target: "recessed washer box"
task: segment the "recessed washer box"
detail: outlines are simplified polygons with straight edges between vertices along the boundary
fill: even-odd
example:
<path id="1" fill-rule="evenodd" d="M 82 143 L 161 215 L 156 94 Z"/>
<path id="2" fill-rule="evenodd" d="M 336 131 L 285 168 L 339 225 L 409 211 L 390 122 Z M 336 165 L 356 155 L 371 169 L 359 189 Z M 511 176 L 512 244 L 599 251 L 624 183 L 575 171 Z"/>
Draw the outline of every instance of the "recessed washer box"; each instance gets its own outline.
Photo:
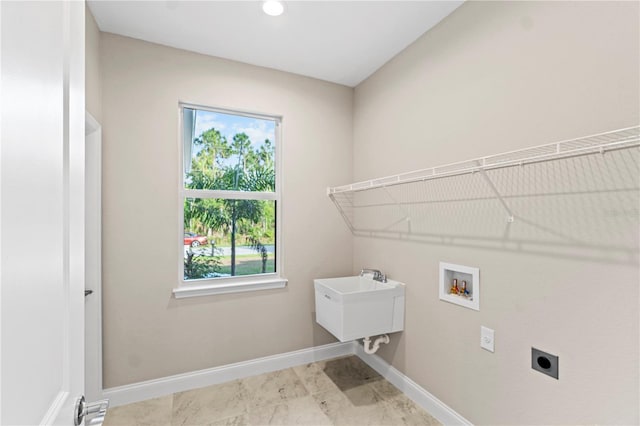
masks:
<path id="1" fill-rule="evenodd" d="M 349 277 L 318 279 L 314 279 L 315 295 L 316 321 L 342 342 L 354 340 L 366 337 L 401 331 L 404 329 L 405 284 L 390 280 L 385 283 L 376 281 L 368 277 L 353 276 Z"/>
<path id="2" fill-rule="evenodd" d="M 480 310 L 480 289 L 479 270 L 478 268 L 444 262 L 440 262 L 439 269 L 439 298 L 444 301 L 455 304 L 478 311 Z"/>

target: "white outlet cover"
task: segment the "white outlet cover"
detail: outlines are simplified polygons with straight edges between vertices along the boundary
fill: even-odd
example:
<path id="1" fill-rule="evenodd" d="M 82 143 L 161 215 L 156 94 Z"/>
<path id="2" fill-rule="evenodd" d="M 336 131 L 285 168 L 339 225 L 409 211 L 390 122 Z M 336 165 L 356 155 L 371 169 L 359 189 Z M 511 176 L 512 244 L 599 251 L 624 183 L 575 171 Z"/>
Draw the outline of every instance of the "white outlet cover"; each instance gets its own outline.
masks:
<path id="1" fill-rule="evenodd" d="M 480 347 L 488 351 L 494 352 L 495 332 L 494 330 L 483 326 L 481 326 L 481 330 Z"/>

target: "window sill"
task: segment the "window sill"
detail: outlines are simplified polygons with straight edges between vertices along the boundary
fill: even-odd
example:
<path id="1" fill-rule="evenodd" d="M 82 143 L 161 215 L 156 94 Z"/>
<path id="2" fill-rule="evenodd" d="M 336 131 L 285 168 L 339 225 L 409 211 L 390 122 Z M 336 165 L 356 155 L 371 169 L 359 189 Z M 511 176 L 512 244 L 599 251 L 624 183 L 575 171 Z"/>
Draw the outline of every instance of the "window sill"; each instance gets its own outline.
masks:
<path id="1" fill-rule="evenodd" d="M 204 296 L 262 290 L 283 288 L 287 286 L 288 280 L 284 278 L 273 278 L 271 279 L 264 279 L 232 283 L 197 285 L 185 285 L 174 289 L 173 294 L 176 299 L 192 297 Z"/>

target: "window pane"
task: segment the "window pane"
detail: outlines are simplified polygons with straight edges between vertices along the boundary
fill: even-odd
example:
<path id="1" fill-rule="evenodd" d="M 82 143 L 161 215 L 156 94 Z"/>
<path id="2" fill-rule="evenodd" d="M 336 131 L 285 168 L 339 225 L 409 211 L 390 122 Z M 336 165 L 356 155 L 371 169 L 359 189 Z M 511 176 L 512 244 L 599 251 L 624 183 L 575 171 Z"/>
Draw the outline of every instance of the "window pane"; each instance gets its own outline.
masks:
<path id="1" fill-rule="evenodd" d="M 217 278 L 233 276 L 250 275 L 275 272 L 276 202 L 271 200 L 249 200 L 186 198 L 184 204 L 184 280 Z"/>
<path id="2" fill-rule="evenodd" d="M 184 147 L 183 151 L 185 156 L 184 173 L 185 188 L 192 189 L 250 191 L 275 191 L 275 121 L 209 111 L 184 108 Z"/>

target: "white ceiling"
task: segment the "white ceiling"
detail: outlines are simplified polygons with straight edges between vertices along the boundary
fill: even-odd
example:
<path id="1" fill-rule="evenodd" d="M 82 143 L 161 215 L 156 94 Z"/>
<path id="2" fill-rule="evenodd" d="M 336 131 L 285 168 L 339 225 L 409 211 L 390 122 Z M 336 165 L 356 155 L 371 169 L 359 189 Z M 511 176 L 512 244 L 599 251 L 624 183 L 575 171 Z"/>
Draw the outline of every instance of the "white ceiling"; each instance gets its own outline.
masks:
<path id="1" fill-rule="evenodd" d="M 117 1 L 89 0 L 89 6 L 101 30 L 164 45 L 317 78 L 353 87 L 365 79 L 403 49 L 461 5 L 464 1 L 285 1 L 285 13 L 278 17 L 270 17 L 262 12 L 262 1 Z"/>

